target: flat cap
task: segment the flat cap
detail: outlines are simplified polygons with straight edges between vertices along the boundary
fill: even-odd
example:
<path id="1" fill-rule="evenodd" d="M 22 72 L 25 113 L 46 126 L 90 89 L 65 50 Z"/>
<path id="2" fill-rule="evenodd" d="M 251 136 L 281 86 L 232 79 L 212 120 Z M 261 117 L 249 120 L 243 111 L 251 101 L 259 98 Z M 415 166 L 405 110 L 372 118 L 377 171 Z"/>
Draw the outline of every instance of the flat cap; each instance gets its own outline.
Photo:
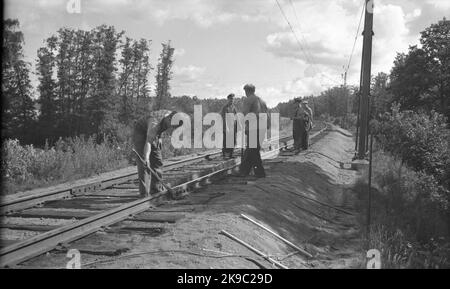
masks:
<path id="1" fill-rule="evenodd" d="M 242 88 L 247 91 L 247 90 L 251 91 L 255 91 L 255 86 L 252 84 L 247 84 Z"/>
<path id="2" fill-rule="evenodd" d="M 230 93 L 227 97 L 228 99 L 236 97 L 235 96 L 235 94 L 234 93 Z"/>

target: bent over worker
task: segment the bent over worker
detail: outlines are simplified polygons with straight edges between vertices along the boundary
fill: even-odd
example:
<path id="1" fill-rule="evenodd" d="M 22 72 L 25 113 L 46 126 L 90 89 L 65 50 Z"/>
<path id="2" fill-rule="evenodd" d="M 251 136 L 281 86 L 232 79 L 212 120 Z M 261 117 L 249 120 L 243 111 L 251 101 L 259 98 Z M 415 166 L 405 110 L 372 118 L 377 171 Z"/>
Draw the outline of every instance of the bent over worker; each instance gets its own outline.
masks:
<path id="1" fill-rule="evenodd" d="M 150 173 L 145 169 L 145 165 L 149 166 L 158 175 L 161 180 L 162 178 L 162 168 L 163 164 L 162 159 L 162 141 L 161 137 L 162 133 L 170 128 L 178 127 L 181 123 L 177 125 L 171 125 L 172 118 L 176 113 L 177 111 L 161 110 L 151 112 L 149 116 L 141 119 L 135 123 L 133 137 L 134 147 L 137 153 L 142 157 L 145 162 L 145 164 L 138 160 L 137 164 L 139 183 L 139 190 L 141 197 L 146 197 L 150 194 L 155 194 L 162 190 L 161 185 L 157 178 L 153 174 L 150 178 Z"/>

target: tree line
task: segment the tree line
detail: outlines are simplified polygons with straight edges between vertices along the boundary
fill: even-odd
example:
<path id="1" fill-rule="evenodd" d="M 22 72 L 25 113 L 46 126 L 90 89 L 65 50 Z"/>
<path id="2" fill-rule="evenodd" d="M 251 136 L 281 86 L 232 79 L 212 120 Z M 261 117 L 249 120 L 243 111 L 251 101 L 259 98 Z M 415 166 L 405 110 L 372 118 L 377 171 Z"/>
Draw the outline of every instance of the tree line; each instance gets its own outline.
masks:
<path id="1" fill-rule="evenodd" d="M 64 28 L 59 29 L 56 34 L 44 40 L 43 46 L 37 50 L 36 73 L 38 80 L 37 91 L 34 92 L 30 81 L 31 65 L 24 60 L 23 49 L 24 38 L 17 19 L 5 19 L 4 24 L 2 67 L 3 79 L 2 83 L 3 101 L 3 138 L 15 138 L 24 143 L 42 144 L 46 141 L 53 142 L 61 137 L 69 137 L 81 135 L 96 135 L 99 141 L 107 135 L 114 135 L 121 126 L 128 126 L 141 116 L 151 109 L 150 85 L 149 80 L 154 69 L 149 60 L 151 41 L 143 39 L 135 40 L 125 36 L 124 31 L 118 31 L 112 26 L 101 25 L 89 31 Z M 166 99 L 170 97 L 169 86 L 174 49 L 169 42 L 162 44 L 162 48 L 154 77 L 156 82 L 154 109 L 162 108 Z"/>

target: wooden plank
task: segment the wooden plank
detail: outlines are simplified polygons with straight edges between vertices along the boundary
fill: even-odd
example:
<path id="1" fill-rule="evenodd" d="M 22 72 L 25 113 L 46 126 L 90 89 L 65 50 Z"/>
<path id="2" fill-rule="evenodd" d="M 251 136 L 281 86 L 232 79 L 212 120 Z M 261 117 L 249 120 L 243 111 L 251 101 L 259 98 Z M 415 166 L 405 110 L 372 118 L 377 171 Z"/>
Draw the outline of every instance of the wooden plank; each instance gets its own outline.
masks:
<path id="1" fill-rule="evenodd" d="M 101 210 L 109 208 L 120 205 L 126 202 L 133 201 L 138 199 L 137 197 L 121 198 L 110 198 L 88 197 L 84 198 L 83 196 L 79 198 L 75 198 L 67 201 L 68 200 L 53 201 L 45 204 L 45 208 L 71 209 Z"/>
<path id="2" fill-rule="evenodd" d="M 128 219 L 128 220 L 132 221 L 145 222 L 150 222 L 163 223 L 165 222 L 170 223 L 174 223 L 179 220 L 185 217 L 185 214 L 175 213 L 166 213 L 154 212 L 156 213 L 150 212 L 145 212 L 147 213 L 142 213 L 133 217 Z"/>
<path id="3" fill-rule="evenodd" d="M 5 229 L 17 230 L 36 231 L 49 231 L 57 228 L 59 226 L 43 225 L 23 224 L 0 224 L 0 228 L 2 229 L 7 228 Z"/>
<path id="4" fill-rule="evenodd" d="M 314 257 L 308 252 L 289 241 L 273 231 L 262 224 L 258 222 L 243 214 L 241 214 L 241 217 L 249 221 L 268 232 L 274 236 L 278 238 L 284 242 L 297 250 L 306 256 L 310 258 Z"/>
<path id="5" fill-rule="evenodd" d="M 159 236 L 167 232 L 167 231 L 168 230 L 163 227 L 147 227 L 127 226 L 123 226 L 125 227 L 120 227 L 114 228 L 116 227 L 106 229 L 106 232 L 110 233 L 121 234 L 140 234 L 155 237 Z"/>
<path id="6" fill-rule="evenodd" d="M 89 217 L 99 213 L 94 211 L 78 210 L 64 210 L 42 209 L 29 209 L 18 213 L 14 213 L 7 216 L 12 217 L 35 218 L 44 218 L 65 219 L 81 219 Z"/>
<path id="7" fill-rule="evenodd" d="M 220 233 L 235 241 L 244 246 L 253 252 L 259 255 L 270 262 L 274 264 L 280 268 L 284 269 L 288 269 L 288 267 L 275 260 L 274 259 L 255 248 L 250 245 L 244 241 L 231 234 L 224 230 L 223 229 Z"/>
<path id="8" fill-rule="evenodd" d="M 6 247 L 7 247 L 14 244 L 20 242 L 17 240 L 9 240 L 1 239 L 0 242 L 0 246 L 1 248 Z"/>

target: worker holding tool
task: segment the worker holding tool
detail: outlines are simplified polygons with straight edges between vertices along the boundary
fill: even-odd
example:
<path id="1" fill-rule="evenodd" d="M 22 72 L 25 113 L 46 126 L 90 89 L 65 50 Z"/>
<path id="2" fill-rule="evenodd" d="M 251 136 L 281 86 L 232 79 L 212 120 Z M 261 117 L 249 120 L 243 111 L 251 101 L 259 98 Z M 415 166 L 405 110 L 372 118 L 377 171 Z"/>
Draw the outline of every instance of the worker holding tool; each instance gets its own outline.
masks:
<path id="1" fill-rule="evenodd" d="M 133 137 L 135 151 L 138 155 L 137 163 L 139 183 L 139 190 L 141 197 L 146 197 L 150 194 L 155 194 L 162 190 L 161 186 L 162 174 L 162 141 L 161 134 L 169 129 L 173 129 L 183 124 L 181 120 L 176 126 L 171 124 L 172 117 L 176 114 L 177 111 L 161 110 L 151 112 L 149 117 L 143 118 L 135 122 Z"/>

